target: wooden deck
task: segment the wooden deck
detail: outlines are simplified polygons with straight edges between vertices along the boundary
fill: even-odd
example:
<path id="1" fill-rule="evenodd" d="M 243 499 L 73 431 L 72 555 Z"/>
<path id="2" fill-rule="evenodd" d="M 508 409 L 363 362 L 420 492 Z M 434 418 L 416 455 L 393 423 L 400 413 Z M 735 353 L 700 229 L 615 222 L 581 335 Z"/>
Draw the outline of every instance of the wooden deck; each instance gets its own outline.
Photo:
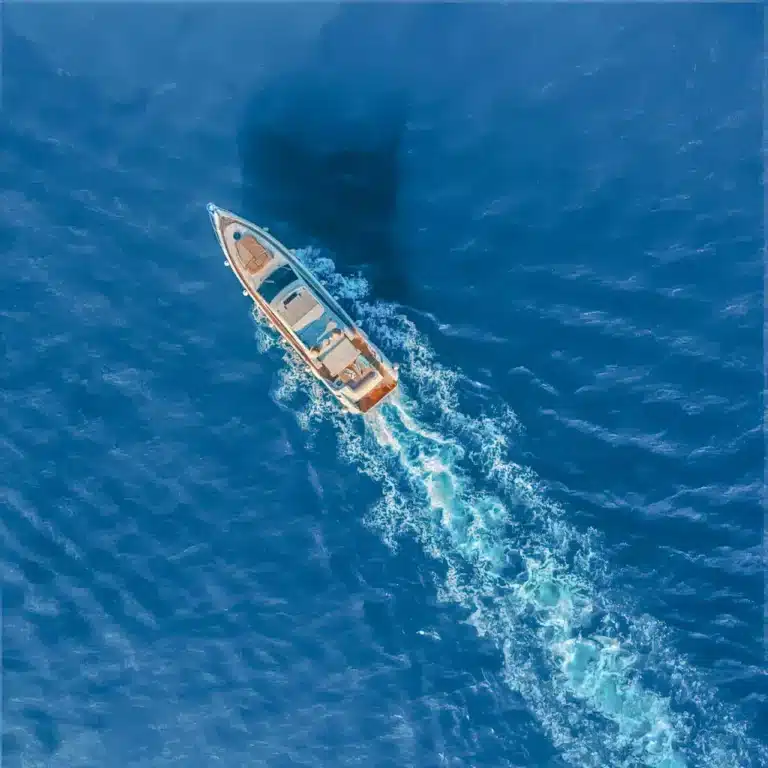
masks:
<path id="1" fill-rule="evenodd" d="M 235 243 L 235 249 L 240 263 L 245 271 L 251 275 L 255 275 L 262 271 L 271 260 L 275 257 L 263 247 L 256 239 L 253 235 L 247 234 Z"/>
<path id="2" fill-rule="evenodd" d="M 387 373 L 384 380 L 375 388 L 356 403 L 361 412 L 366 413 L 397 387 L 397 381 Z"/>

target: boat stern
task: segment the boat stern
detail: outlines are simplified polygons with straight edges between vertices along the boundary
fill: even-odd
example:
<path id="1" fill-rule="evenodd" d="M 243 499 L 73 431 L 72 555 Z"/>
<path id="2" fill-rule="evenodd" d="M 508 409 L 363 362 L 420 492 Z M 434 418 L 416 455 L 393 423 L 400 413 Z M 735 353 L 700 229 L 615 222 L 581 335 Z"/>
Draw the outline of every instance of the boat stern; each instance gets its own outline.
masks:
<path id="1" fill-rule="evenodd" d="M 386 399 L 397 389 L 398 385 L 397 379 L 387 374 L 380 382 L 355 403 L 360 413 L 365 414 L 381 404 Z"/>
<path id="2" fill-rule="evenodd" d="M 370 380 L 366 382 L 364 378 L 357 387 L 346 385 L 338 393 L 339 398 L 347 402 L 349 408 L 363 415 L 377 406 L 394 392 L 398 386 L 398 376 L 397 369 L 387 364 L 382 364 L 380 360 L 376 370 L 369 372 Z"/>

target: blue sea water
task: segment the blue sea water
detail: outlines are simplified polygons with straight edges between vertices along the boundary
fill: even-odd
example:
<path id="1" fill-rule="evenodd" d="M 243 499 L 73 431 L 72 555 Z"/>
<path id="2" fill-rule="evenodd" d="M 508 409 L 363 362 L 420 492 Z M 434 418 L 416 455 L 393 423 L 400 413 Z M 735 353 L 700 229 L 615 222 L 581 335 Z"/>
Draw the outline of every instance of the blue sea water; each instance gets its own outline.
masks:
<path id="1" fill-rule="evenodd" d="M 549 5 L 117 4 L 7 3 L 3 10 L 0 310 L 4 362 L 0 406 L 3 766 L 418 766 L 647 766 L 768 766 L 764 617 L 762 386 L 762 9 L 756 5 Z M 343 416 L 251 313 L 217 246 L 204 208 L 209 199 L 271 228 L 309 264 L 402 371 L 401 395 L 365 421 Z"/>

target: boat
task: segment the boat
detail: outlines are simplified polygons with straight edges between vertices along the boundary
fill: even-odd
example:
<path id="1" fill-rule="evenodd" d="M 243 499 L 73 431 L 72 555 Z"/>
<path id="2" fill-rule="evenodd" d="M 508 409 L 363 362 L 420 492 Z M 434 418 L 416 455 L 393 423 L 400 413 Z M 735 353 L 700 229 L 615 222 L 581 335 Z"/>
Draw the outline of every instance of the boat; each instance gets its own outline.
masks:
<path id="1" fill-rule="evenodd" d="M 364 415 L 379 405 L 396 390 L 398 383 L 398 370 L 367 337 L 292 251 L 283 245 L 265 229 L 209 202 L 207 208 L 215 233 L 226 258 L 225 264 L 230 267 L 242 285 L 244 294 L 251 297 L 259 313 L 295 351 L 310 371 L 330 392 L 347 412 Z"/>

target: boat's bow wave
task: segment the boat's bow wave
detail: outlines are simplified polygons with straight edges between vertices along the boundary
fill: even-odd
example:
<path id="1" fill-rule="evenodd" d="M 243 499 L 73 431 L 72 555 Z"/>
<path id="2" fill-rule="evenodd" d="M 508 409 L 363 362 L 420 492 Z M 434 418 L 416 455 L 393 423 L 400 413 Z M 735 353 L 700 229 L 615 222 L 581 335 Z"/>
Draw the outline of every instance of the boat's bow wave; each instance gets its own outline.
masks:
<path id="1" fill-rule="evenodd" d="M 565 759 L 576 766 L 677 768 L 697 766 L 742 768 L 765 763 L 764 749 L 747 735 L 747 728 L 718 703 L 713 689 L 675 652 L 667 632 L 657 621 L 637 614 L 612 584 L 596 535 L 573 528 L 560 507 L 548 501 L 532 471 L 507 459 L 510 439 L 519 428 L 514 413 L 502 407 L 495 415 L 477 418 L 465 415 L 457 402 L 459 374 L 441 365 L 413 324 L 394 306 L 366 301 L 366 281 L 344 278 L 335 272 L 332 261 L 313 250 L 299 253 L 336 296 L 354 304 L 366 330 L 373 331 L 387 353 L 401 360 L 402 390 L 365 420 L 365 426 L 322 406 L 323 390 L 300 366 L 288 366 L 274 397 L 293 408 L 300 380 L 309 385 L 309 402 L 298 411 L 300 424 L 311 432 L 317 421 L 331 419 L 338 429 L 340 454 L 379 484 L 383 494 L 365 520 L 393 548 L 402 535 L 414 537 L 429 555 L 446 567 L 440 597 L 464 607 L 478 632 L 492 640 L 501 651 L 507 683 L 523 698 Z M 470 478 L 477 476 L 488 478 L 481 486 Z M 645 679 L 659 681 L 652 689 Z M 271 343 L 260 332 L 261 344 Z"/>

